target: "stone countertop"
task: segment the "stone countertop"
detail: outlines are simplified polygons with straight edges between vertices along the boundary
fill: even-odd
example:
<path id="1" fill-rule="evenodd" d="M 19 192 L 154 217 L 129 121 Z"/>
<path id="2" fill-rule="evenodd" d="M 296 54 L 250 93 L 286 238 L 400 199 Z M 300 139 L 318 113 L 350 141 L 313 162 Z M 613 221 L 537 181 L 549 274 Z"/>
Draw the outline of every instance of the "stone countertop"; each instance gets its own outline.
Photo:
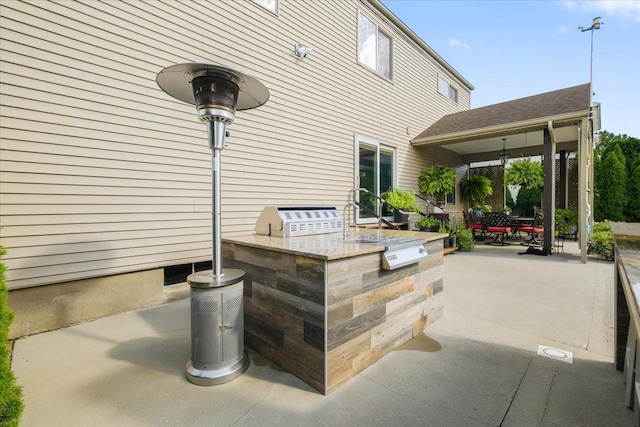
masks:
<path id="1" fill-rule="evenodd" d="M 611 226 L 618 263 L 621 265 L 626 275 L 627 280 L 636 300 L 636 305 L 640 299 L 640 223 L 613 223 Z"/>
<path id="2" fill-rule="evenodd" d="M 353 228 L 349 230 L 351 235 L 345 240 L 342 233 L 335 233 L 286 238 L 252 234 L 254 235 L 224 236 L 222 240 L 226 243 L 238 244 L 281 252 L 290 253 L 328 260 L 335 260 L 384 251 L 386 247 L 348 241 L 355 238 L 365 236 L 376 236 L 407 238 L 420 238 L 428 242 L 446 238 L 449 234 L 445 233 L 398 230 L 386 230 Z"/>

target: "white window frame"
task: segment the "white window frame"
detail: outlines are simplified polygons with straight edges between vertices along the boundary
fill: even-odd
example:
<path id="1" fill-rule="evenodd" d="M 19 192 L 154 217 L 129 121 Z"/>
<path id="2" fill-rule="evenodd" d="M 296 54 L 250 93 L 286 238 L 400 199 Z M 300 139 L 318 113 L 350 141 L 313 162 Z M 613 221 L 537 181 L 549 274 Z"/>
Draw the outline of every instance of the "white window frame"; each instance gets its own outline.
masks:
<path id="1" fill-rule="evenodd" d="M 366 16 L 363 12 L 359 11 L 358 14 L 358 20 L 357 55 L 357 59 L 359 64 L 371 70 L 377 74 L 387 79 L 391 80 L 393 76 L 393 69 L 392 65 L 393 61 L 393 39 L 389 33 L 380 29 L 380 26 L 373 20 Z M 375 53 L 373 58 L 368 61 L 364 57 L 364 49 L 362 49 L 361 40 L 361 20 L 364 19 L 373 26 L 375 27 Z M 388 63 L 386 64 L 388 68 L 388 75 L 381 69 L 380 62 L 378 55 L 380 49 L 381 35 L 388 40 Z"/>
<path id="2" fill-rule="evenodd" d="M 438 87 L 438 93 L 448 98 L 457 103 L 458 101 L 458 91 L 448 80 L 443 77 L 439 75 L 438 78 L 437 89 Z"/>
<path id="3" fill-rule="evenodd" d="M 381 150 L 392 152 L 393 161 L 392 159 L 392 187 L 397 187 L 398 161 L 397 149 L 393 146 L 372 138 L 359 134 L 355 134 L 354 139 L 354 150 L 355 154 L 354 173 L 354 178 L 355 188 L 360 188 L 360 178 L 359 174 L 360 170 L 360 146 L 363 144 L 376 148 L 376 161 L 378 173 L 378 177 L 376 177 L 376 187 L 379 187 L 380 153 Z M 360 218 L 359 208 L 356 211 L 356 223 L 359 224 L 375 223 L 379 220 L 375 218 Z M 384 216 L 383 218 L 387 220 L 392 220 L 393 216 Z M 356 200 L 360 200 L 359 195 L 360 192 L 356 192 Z M 384 192 L 385 190 L 379 191 Z"/>
<path id="4" fill-rule="evenodd" d="M 261 6 L 271 12 L 277 15 L 278 13 L 278 4 L 279 0 L 253 0 L 253 2 Z"/>

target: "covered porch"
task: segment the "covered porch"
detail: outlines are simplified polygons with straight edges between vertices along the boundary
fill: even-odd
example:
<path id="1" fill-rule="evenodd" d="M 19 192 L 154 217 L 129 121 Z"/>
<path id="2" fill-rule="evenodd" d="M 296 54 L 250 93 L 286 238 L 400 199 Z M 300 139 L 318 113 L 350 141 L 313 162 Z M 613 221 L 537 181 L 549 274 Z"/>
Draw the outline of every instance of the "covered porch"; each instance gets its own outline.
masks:
<path id="1" fill-rule="evenodd" d="M 576 86 L 444 116 L 412 140 L 413 146 L 419 148 L 436 147 L 454 152 L 462 158 L 462 165 L 469 165 L 476 162 L 495 161 L 505 151 L 511 159 L 537 156 L 541 156 L 544 169 L 544 182 L 542 202 L 543 222 L 546 237 L 543 244 L 545 250 L 551 254 L 555 232 L 555 208 L 568 208 L 570 191 L 577 192 L 578 233 L 581 263 L 587 263 L 587 239 L 593 220 L 592 212 L 593 200 L 592 184 L 593 180 L 593 129 L 599 129 L 599 103 L 590 108 L 590 83 Z M 571 153 L 575 153 L 578 162 L 577 185 L 570 186 L 567 170 L 567 162 Z M 559 190 L 556 198 L 556 166 L 559 173 Z M 557 159 L 557 161 L 545 161 L 545 159 Z"/>

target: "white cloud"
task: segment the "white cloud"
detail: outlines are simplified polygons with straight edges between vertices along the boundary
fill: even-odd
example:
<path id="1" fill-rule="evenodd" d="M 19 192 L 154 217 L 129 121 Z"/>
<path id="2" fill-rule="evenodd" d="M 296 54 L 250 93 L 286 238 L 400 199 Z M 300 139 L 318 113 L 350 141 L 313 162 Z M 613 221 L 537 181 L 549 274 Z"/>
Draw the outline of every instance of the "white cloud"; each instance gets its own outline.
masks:
<path id="1" fill-rule="evenodd" d="M 602 12 L 609 16 L 622 18 L 640 22 L 640 1 L 634 0 L 568 0 L 563 2 L 569 10 L 573 10 L 578 7 L 580 10 L 599 13 Z"/>
<path id="2" fill-rule="evenodd" d="M 454 39 L 449 39 L 449 43 L 450 47 L 455 48 L 459 46 L 463 47 L 468 50 L 472 49 L 471 48 L 467 43 L 459 41 L 460 40 Z"/>
<path id="3" fill-rule="evenodd" d="M 568 32 L 568 28 L 566 26 L 562 26 L 558 28 L 558 33 L 560 34 Z"/>

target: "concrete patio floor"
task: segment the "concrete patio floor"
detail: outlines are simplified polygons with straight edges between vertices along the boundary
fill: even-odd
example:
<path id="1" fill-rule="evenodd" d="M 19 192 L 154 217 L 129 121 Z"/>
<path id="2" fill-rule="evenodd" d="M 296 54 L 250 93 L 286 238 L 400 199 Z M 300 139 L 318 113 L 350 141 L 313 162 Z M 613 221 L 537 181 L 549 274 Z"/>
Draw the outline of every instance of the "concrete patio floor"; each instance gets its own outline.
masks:
<path id="1" fill-rule="evenodd" d="M 245 374 L 229 383 L 212 387 L 194 386 L 183 377 L 190 351 L 189 304 L 187 300 L 122 314 L 15 341 L 12 366 L 24 391 L 25 409 L 22 426 L 155 426 L 160 425 L 205 426 L 632 426 L 632 411 L 623 405 L 624 387 L 621 373 L 613 367 L 613 264 L 593 259 L 581 265 L 576 244 L 570 241 L 564 246 L 567 253 L 550 256 L 518 255 L 525 249 L 517 244 L 498 248 L 477 243 L 475 251 L 445 256 L 444 316 L 421 335 L 377 362 L 327 397 L 251 351 L 251 366 Z M 540 344 L 573 353 L 573 363 L 536 354 Z"/>

